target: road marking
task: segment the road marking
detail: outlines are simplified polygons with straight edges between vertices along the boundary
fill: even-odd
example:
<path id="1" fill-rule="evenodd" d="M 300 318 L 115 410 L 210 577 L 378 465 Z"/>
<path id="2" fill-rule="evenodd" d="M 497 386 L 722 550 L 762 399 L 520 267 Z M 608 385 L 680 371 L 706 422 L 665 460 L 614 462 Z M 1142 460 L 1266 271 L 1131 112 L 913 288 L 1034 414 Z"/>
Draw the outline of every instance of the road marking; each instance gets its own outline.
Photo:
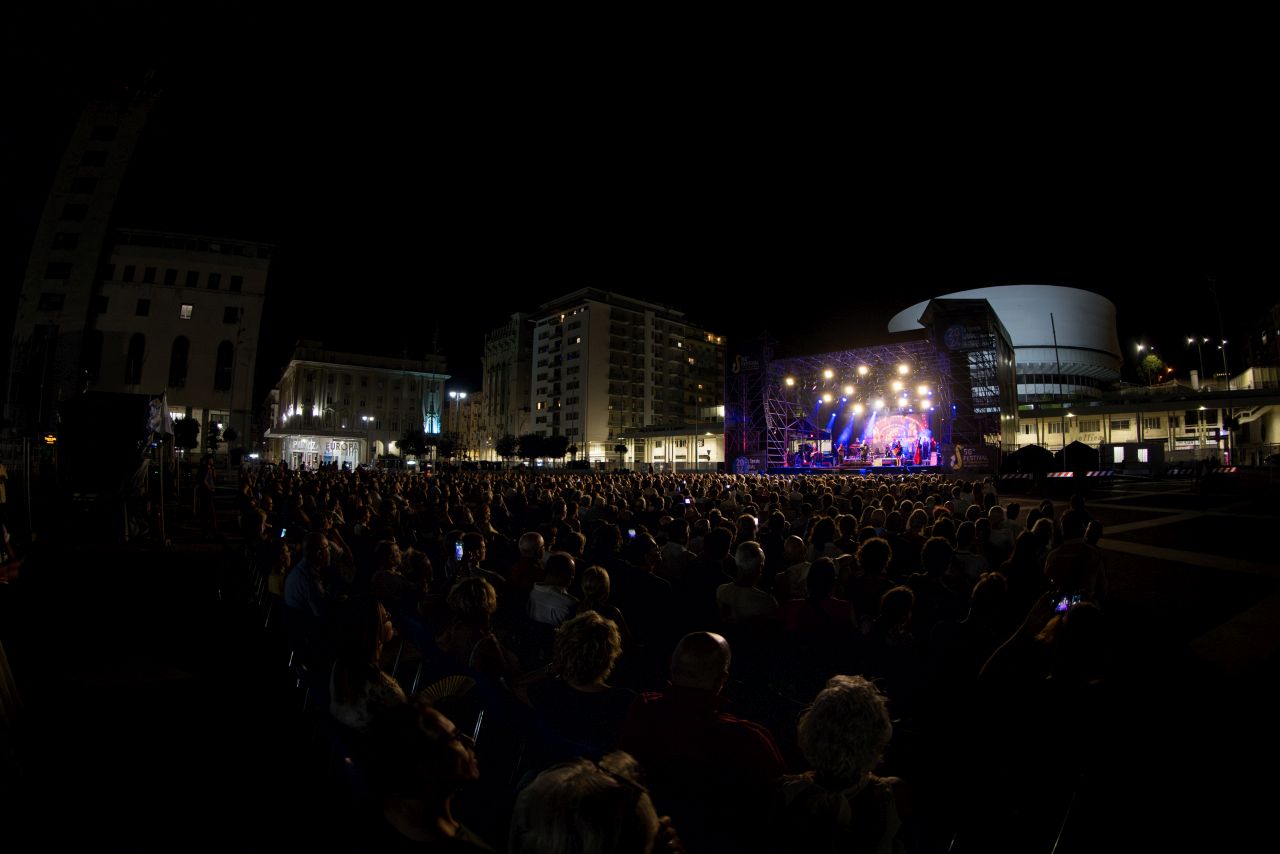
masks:
<path id="1" fill-rule="evenodd" d="M 1110 540 L 1104 537 L 1099 543 L 1099 547 L 1109 550 L 1167 561 L 1194 565 L 1224 571 L 1275 578 L 1280 578 L 1280 567 L 1270 564 L 1264 564 L 1222 556 L 1128 542 L 1121 540 Z"/>
<path id="2" fill-rule="evenodd" d="M 1280 622 L 1280 595 L 1272 595 L 1220 625 L 1192 640 L 1190 646 L 1191 652 L 1204 662 L 1218 665 L 1229 671 L 1243 671 L 1262 665 L 1273 656 L 1280 645 L 1280 633 L 1274 629 Z"/>

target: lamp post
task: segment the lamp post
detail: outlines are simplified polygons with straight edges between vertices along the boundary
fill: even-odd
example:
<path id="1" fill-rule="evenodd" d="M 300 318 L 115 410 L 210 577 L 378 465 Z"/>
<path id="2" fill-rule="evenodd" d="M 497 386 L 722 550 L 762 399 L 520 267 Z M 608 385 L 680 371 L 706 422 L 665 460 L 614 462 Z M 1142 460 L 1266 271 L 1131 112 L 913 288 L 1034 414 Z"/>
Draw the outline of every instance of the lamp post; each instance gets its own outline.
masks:
<path id="1" fill-rule="evenodd" d="M 460 413 L 461 402 L 467 398 L 467 391 L 448 391 L 448 396 L 453 403 L 454 409 L 452 431 L 454 436 L 455 446 L 455 452 L 457 449 L 457 442 L 460 435 L 459 431 Z"/>
<path id="2" fill-rule="evenodd" d="M 362 415 L 361 420 L 365 423 L 367 447 L 368 447 L 368 458 L 367 462 L 372 463 L 375 461 L 374 447 L 372 435 L 372 432 L 376 423 L 376 416 L 368 415 Z"/>

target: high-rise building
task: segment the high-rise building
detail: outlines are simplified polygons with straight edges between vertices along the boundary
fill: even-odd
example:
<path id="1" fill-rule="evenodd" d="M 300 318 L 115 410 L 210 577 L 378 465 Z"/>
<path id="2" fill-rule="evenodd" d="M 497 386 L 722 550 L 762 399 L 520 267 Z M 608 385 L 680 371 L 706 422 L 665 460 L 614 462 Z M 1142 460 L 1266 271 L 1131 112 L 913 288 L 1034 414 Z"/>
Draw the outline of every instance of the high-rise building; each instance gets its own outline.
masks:
<path id="1" fill-rule="evenodd" d="M 56 403 L 86 389 L 93 355 L 85 346 L 98 326 L 98 273 L 109 243 L 111 220 L 118 193 L 155 98 L 145 90 L 122 90 L 114 97 L 93 102 L 84 110 L 57 169 L 33 243 L 19 297 L 12 340 L 5 415 L 16 430 L 27 434 L 56 429 Z"/>
<path id="2" fill-rule="evenodd" d="M 529 432 L 532 425 L 530 414 L 530 386 L 532 378 L 532 343 L 533 325 L 527 313 L 513 313 L 508 322 L 486 334 L 482 367 L 481 412 L 479 429 L 489 441 L 487 447 L 491 450 L 495 442 L 504 435 L 519 436 Z"/>
<path id="3" fill-rule="evenodd" d="M 257 346 L 272 247 L 266 244 L 158 232 L 121 229 L 114 232 L 99 274 L 83 360 L 89 388 L 102 391 L 165 393 L 173 416 L 197 418 L 201 424 L 200 447 L 214 426 L 226 436 L 229 429 L 236 430 L 232 445 L 248 445 L 252 439 L 253 385 Z"/>
<path id="4" fill-rule="evenodd" d="M 713 464 L 722 460 L 723 406 L 725 355 L 723 338 L 689 323 L 679 310 L 588 287 L 542 305 L 533 318 L 531 405 L 532 431 L 546 436 L 563 435 L 578 448 L 578 456 L 598 464 L 615 458 L 613 448 L 627 437 L 633 437 L 633 460 L 648 459 L 642 435 L 712 436 L 713 444 L 701 439 L 696 456 L 687 446 L 679 461 L 672 455 L 671 465 Z"/>
<path id="5" fill-rule="evenodd" d="M 302 341 L 298 345 L 276 388 L 270 393 L 271 425 L 267 432 L 269 459 L 286 461 L 293 468 L 315 468 L 321 464 L 358 465 L 384 455 L 400 455 L 398 441 L 406 430 L 419 429 L 432 434 L 440 434 L 444 383 L 448 378 L 443 359 L 437 356 L 416 360 L 328 351 L 317 342 Z"/>

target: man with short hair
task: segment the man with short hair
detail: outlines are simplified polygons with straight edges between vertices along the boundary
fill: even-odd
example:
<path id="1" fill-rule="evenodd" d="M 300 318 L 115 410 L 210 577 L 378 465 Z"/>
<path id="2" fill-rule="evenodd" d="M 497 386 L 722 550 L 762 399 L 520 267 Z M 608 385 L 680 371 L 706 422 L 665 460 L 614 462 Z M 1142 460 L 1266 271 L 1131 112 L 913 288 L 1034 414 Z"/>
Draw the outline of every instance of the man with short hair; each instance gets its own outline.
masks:
<path id="1" fill-rule="evenodd" d="M 330 548 L 324 533 L 312 532 L 305 536 L 303 546 L 304 555 L 287 576 L 284 587 L 284 598 L 286 606 L 316 618 L 324 617 L 327 612 L 328 597 L 325 588 L 325 577 L 328 572 Z"/>
<path id="2" fill-rule="evenodd" d="M 727 714 L 720 692 L 728 680 L 732 653 L 725 638 L 715 633 L 695 632 L 685 636 L 675 648 L 670 661 L 671 681 L 663 692 L 642 694 L 632 705 L 622 728 L 620 747 L 633 755 L 647 771 L 647 781 L 660 813 L 669 813 L 692 850 L 735 850 L 758 835 L 757 817 L 763 815 L 770 784 L 787 770 L 768 728 Z"/>
<path id="3" fill-rule="evenodd" d="M 510 573 L 510 582 L 512 587 L 526 594 L 532 591 L 535 584 L 544 580 L 543 558 L 545 547 L 544 539 L 540 533 L 530 531 L 522 534 L 518 541 L 519 558 L 512 566 Z"/>
<path id="4" fill-rule="evenodd" d="M 568 592 L 568 587 L 572 584 L 575 573 L 575 565 L 573 559 L 566 554 L 557 552 L 550 555 L 546 562 L 544 582 L 535 583 L 528 599 L 528 616 L 536 622 L 551 626 L 557 626 L 571 616 L 578 600 Z"/>
<path id="5" fill-rule="evenodd" d="M 740 544 L 735 554 L 737 576 L 735 582 L 723 584 L 717 589 L 716 598 L 721 620 L 727 625 L 738 625 L 758 623 L 775 616 L 778 611 L 778 603 L 772 595 L 755 587 L 761 577 L 765 555 L 759 544 L 753 541 L 747 541 Z"/>

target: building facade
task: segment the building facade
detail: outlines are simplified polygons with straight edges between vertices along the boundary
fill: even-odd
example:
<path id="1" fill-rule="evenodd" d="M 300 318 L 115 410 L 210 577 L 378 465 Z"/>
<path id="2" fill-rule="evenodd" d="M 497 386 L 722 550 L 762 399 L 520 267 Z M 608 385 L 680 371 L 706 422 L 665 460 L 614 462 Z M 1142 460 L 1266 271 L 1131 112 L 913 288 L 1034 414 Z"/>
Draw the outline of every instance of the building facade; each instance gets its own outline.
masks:
<path id="1" fill-rule="evenodd" d="M 1114 306 L 1107 298 L 1081 289 L 1044 285 L 1017 285 L 974 289 L 942 295 L 938 299 L 986 299 L 1009 334 L 1014 351 L 1017 376 L 1017 399 L 1021 403 L 1060 399 L 1097 398 L 1120 378 L 1121 359 Z M 923 328 L 920 318 L 929 302 L 925 300 L 899 312 L 888 323 L 890 333 Z"/>
<path id="2" fill-rule="evenodd" d="M 104 262 L 99 271 L 93 310 L 93 328 L 85 342 L 86 364 L 90 366 L 89 387 L 96 390 L 153 393 L 164 389 L 174 418 L 191 417 L 199 420 L 201 448 L 213 428 L 232 440 L 229 445 L 249 446 L 256 438 L 252 418 L 254 372 L 272 248 L 269 244 L 159 232 L 122 229 L 115 231 Z"/>
<path id="3" fill-rule="evenodd" d="M 529 432 L 531 427 L 532 337 L 534 328 L 529 314 L 513 313 L 508 322 L 486 334 L 482 364 L 481 410 L 479 428 L 490 447 L 504 435 L 519 436 Z"/>
<path id="4" fill-rule="evenodd" d="M 600 465 L 620 460 L 614 448 L 632 431 L 642 428 L 663 428 L 683 436 L 722 435 L 725 354 L 723 338 L 687 322 L 680 311 L 588 287 L 542 305 L 533 318 L 530 412 L 532 419 L 531 431 L 545 436 L 564 435 L 578 450 L 577 457 Z M 650 455 L 643 436 L 633 435 L 629 440 L 633 462 Z"/>
<path id="5" fill-rule="evenodd" d="M 36 232 L 18 300 L 12 340 L 5 415 L 16 430 L 26 434 L 56 430 L 56 404 L 85 390 L 94 371 L 91 348 L 85 348 L 97 326 L 98 274 L 110 236 L 112 214 L 131 159 L 155 99 L 149 92 L 122 90 L 115 97 L 96 101 L 85 108 L 55 173 L 48 198 Z"/>
<path id="6" fill-rule="evenodd" d="M 420 429 L 429 434 L 441 434 L 444 385 L 448 377 L 442 357 L 412 360 L 325 350 L 318 342 L 300 342 L 280 381 L 270 394 L 271 426 L 267 432 L 269 460 L 280 460 L 295 468 L 316 468 L 323 464 L 354 467 L 386 455 L 400 455 L 398 441 L 407 429 Z"/>

